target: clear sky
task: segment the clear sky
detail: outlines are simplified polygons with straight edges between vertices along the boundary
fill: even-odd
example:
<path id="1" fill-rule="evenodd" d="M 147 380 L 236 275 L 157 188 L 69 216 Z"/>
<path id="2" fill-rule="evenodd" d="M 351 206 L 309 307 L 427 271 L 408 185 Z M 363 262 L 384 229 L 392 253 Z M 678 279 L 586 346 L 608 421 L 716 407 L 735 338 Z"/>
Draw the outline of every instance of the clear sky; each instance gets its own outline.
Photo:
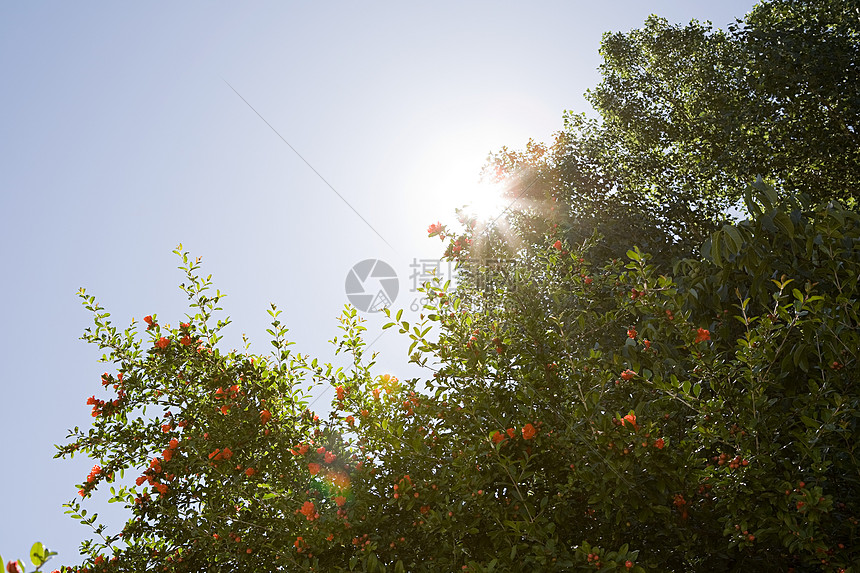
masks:
<path id="1" fill-rule="evenodd" d="M 68 429 L 91 422 L 87 396 L 100 393 L 98 352 L 78 339 L 91 320 L 75 294 L 84 285 L 111 313 L 117 327 L 157 312 L 162 323 L 178 323 L 186 309 L 174 248 L 181 241 L 213 276 L 232 322 L 224 347 L 238 347 L 245 332 L 260 352 L 267 352 L 267 307 L 271 301 L 282 307 L 297 349 L 330 361 L 337 316 L 347 300 L 344 283 L 351 266 L 364 259 L 379 258 L 390 264 L 400 279 L 395 308 L 414 303 L 411 263 L 440 257 L 440 242 L 426 238 L 428 223 L 454 221 L 454 207 L 468 202 L 485 156 L 503 145 L 519 148 L 530 138 L 546 141 L 562 124 L 563 110 L 590 111 L 582 93 L 597 84 L 601 33 L 637 28 L 651 12 L 677 22 L 708 19 L 720 28 L 750 10 L 753 0 L 622 0 L 550 2 L 436 2 L 428 3 L 370 2 L 4 2 L 0 7 L 0 232 L 2 316 L 0 379 L 4 391 L 0 416 L 0 555 L 24 559 L 36 539 L 61 553 L 50 567 L 76 562 L 79 542 L 89 531 L 63 514 L 62 504 L 72 498 L 94 462 L 87 459 L 53 460 L 54 443 L 63 443 Z M 403 377 L 406 345 L 390 330 L 375 343 L 381 369 Z M 369 314 L 370 341 L 381 332 L 382 316 Z M 98 501 L 90 505 L 116 523 L 117 510 Z M 251 104 L 304 158 L 300 159 L 247 104 Z M 362 217 L 358 216 L 313 170 L 317 171 Z"/>

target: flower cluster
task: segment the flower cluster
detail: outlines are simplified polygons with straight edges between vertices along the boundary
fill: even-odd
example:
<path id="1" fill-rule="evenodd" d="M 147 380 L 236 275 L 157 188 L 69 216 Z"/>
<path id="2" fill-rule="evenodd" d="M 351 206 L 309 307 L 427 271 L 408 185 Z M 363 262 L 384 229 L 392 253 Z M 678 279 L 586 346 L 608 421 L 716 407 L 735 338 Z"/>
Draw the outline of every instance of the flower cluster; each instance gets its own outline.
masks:
<path id="1" fill-rule="evenodd" d="M 703 328 L 698 328 L 694 343 L 695 344 L 706 341 L 710 341 L 711 339 L 710 333 L 707 329 Z"/>
<path id="2" fill-rule="evenodd" d="M 123 392 L 121 390 L 120 395 L 117 399 L 110 401 L 111 400 L 106 401 L 95 398 L 95 396 L 91 396 L 86 403 L 93 406 L 92 413 L 91 412 L 92 417 L 97 417 L 101 415 L 106 416 L 111 416 L 119 410 L 122 404 Z"/>
<path id="3" fill-rule="evenodd" d="M 232 459 L 233 453 L 228 447 L 222 448 L 224 449 L 217 448 L 209 454 L 209 458 L 213 464 L 218 461 L 223 460 L 227 460 Z"/>
<path id="4" fill-rule="evenodd" d="M 444 241 L 445 235 L 445 226 L 438 222 L 436 223 L 430 224 L 427 230 L 429 237 L 440 236 Z"/>
<path id="5" fill-rule="evenodd" d="M 86 481 L 78 492 L 80 496 L 85 497 L 92 490 L 96 487 L 100 477 L 104 475 L 102 468 L 98 465 L 94 465 L 87 477 Z"/>
<path id="6" fill-rule="evenodd" d="M 311 501 L 305 501 L 301 509 L 297 510 L 296 513 L 300 513 L 304 515 L 308 521 L 311 521 L 319 518 L 319 514 L 316 510 L 314 503 Z"/>

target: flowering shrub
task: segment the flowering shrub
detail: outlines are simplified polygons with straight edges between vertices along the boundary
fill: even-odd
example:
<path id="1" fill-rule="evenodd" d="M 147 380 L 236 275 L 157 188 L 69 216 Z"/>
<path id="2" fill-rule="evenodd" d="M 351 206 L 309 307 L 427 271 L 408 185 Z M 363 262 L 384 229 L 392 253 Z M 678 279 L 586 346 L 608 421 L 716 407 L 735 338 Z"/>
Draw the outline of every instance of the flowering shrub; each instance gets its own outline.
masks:
<path id="1" fill-rule="evenodd" d="M 220 351 L 218 340 L 227 320 L 214 318 L 220 296 L 197 273 L 200 264 L 181 252 L 192 311 L 177 330 L 162 326 L 152 314 L 144 331 L 115 329 L 92 297 L 81 291 L 84 303 L 95 315 L 95 326 L 84 337 L 105 350 L 112 369 L 100 378 L 115 399 L 90 398 L 99 408 L 91 430 L 73 431 L 58 456 L 86 453 L 98 462 L 68 506 L 72 516 L 96 529 L 98 537 L 82 544 L 90 558 L 75 571 L 348 571 L 703 571 L 758 567 L 776 571 L 799 567 L 849 571 L 858 557 L 856 533 L 860 511 L 854 446 L 860 401 L 854 368 L 860 343 L 857 325 L 859 263 L 850 241 L 860 240 L 858 216 L 835 206 L 811 208 L 793 216 L 791 227 L 771 229 L 766 221 L 781 220 L 782 207 L 771 205 L 761 216 L 721 232 L 742 239 L 727 246 L 717 234 L 708 247 L 722 257 L 678 263 L 674 277 L 649 263 L 649 255 L 631 248 L 626 261 L 590 262 L 587 245 L 565 254 L 548 242 L 517 270 L 526 280 L 492 290 L 466 282 L 452 292 L 438 282 L 424 286 L 429 301 L 419 324 L 409 324 L 399 311 L 388 325 L 411 339 L 410 360 L 426 369 L 426 378 L 406 380 L 374 372 L 364 353 L 363 324 L 353 308 L 344 310 L 334 350 L 352 356 L 352 368 L 339 370 L 290 351 L 278 310 L 271 308 L 274 353 L 267 357 Z M 121 531 L 108 531 L 82 509 L 88 498 L 104 492 L 130 514 Z M 323 419 L 310 411 L 302 390 L 309 382 L 333 387 L 331 414 Z M 780 274 L 772 280 L 760 279 L 768 267 Z M 465 256 L 480 243 L 463 240 Z"/>

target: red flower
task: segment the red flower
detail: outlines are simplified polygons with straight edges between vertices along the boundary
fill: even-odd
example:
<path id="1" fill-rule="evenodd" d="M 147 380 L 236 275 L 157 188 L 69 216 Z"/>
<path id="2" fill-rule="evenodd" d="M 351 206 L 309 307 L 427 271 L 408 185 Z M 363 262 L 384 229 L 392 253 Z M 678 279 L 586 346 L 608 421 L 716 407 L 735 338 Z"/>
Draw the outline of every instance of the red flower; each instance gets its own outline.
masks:
<path id="1" fill-rule="evenodd" d="M 430 237 L 441 235 L 444 237 L 444 226 L 439 222 L 430 224 L 427 230 L 429 238 Z"/>
<path id="2" fill-rule="evenodd" d="M 181 345 L 188 346 L 192 344 L 192 340 L 189 336 L 185 335 L 180 341 Z"/>
<path id="3" fill-rule="evenodd" d="M 710 332 L 706 329 L 702 328 L 698 328 L 696 337 L 694 341 L 694 344 L 705 341 L 711 341 Z"/>
<path id="4" fill-rule="evenodd" d="M 146 315 L 143 320 L 150 326 L 151 326 L 154 324 L 153 319 L 151 315 Z"/>
<path id="5" fill-rule="evenodd" d="M 336 388 L 337 398 L 339 401 L 343 401 L 345 396 L 345 389 L 341 386 L 337 386 Z"/>
<path id="6" fill-rule="evenodd" d="M 562 244 L 560 240 L 557 240 L 553 245 L 554 248 L 560 251 L 561 249 L 562 251 Z"/>
<path id="7" fill-rule="evenodd" d="M 326 452 L 324 457 L 325 463 L 330 464 L 335 460 L 337 456 L 331 452 Z"/>
<path id="8" fill-rule="evenodd" d="M 635 327 L 630 327 L 632 328 L 628 329 L 627 334 L 630 339 L 634 339 L 636 338 L 638 333 Z"/>
<path id="9" fill-rule="evenodd" d="M 319 516 L 316 512 L 314 504 L 310 501 L 306 501 L 303 505 L 299 512 L 303 514 L 309 521 L 314 519 Z"/>
<path id="10" fill-rule="evenodd" d="M 311 475 L 316 475 L 320 470 L 320 465 L 316 463 L 309 463 L 308 465 L 308 469 Z"/>
<path id="11" fill-rule="evenodd" d="M 155 346 L 161 349 L 162 349 L 166 348 L 169 344 L 169 339 L 165 338 L 166 337 L 161 337 L 155 342 Z"/>
<path id="12" fill-rule="evenodd" d="M 493 444 L 497 444 L 505 439 L 504 433 L 500 432 L 494 432 L 491 437 Z"/>
<path id="13" fill-rule="evenodd" d="M 158 484 L 154 484 L 154 488 L 158 490 L 160 494 L 164 495 L 165 494 L 166 494 L 168 490 L 168 486 L 166 484 L 156 483 Z"/>
<path id="14" fill-rule="evenodd" d="M 513 438 L 515 436 L 516 432 L 513 428 L 508 428 L 506 431 L 506 432 L 510 438 Z"/>
<path id="15" fill-rule="evenodd" d="M 636 416 L 633 414 L 629 414 L 624 416 L 622 420 L 622 425 L 630 424 L 634 429 L 636 431 L 638 431 L 639 427 L 636 422 Z"/>
<path id="16" fill-rule="evenodd" d="M 253 476 L 256 472 L 257 471 L 253 468 L 250 467 L 245 470 L 245 474 L 249 477 Z"/>
<path id="17" fill-rule="evenodd" d="M 629 380 L 635 377 L 636 376 L 636 372 L 632 370 L 628 369 L 621 373 L 621 378 L 624 380 Z"/>
<path id="18" fill-rule="evenodd" d="M 335 502 L 337 506 L 342 507 L 346 502 L 346 498 L 343 496 L 336 496 L 333 501 Z"/>
<path id="19" fill-rule="evenodd" d="M 354 417 L 350 415 L 351 416 L 347 416 L 344 420 L 351 426 L 353 426 L 355 421 Z"/>
<path id="20" fill-rule="evenodd" d="M 531 423 L 527 423 L 522 429 L 522 435 L 525 440 L 530 440 L 536 435 L 537 431 Z"/>
<path id="21" fill-rule="evenodd" d="M 270 421 L 272 416 L 269 410 L 265 409 L 260 412 L 261 422 L 264 425 Z"/>
<path id="22" fill-rule="evenodd" d="M 663 449 L 665 443 L 663 439 L 664 438 L 660 438 L 655 441 L 654 446 L 658 449 Z"/>

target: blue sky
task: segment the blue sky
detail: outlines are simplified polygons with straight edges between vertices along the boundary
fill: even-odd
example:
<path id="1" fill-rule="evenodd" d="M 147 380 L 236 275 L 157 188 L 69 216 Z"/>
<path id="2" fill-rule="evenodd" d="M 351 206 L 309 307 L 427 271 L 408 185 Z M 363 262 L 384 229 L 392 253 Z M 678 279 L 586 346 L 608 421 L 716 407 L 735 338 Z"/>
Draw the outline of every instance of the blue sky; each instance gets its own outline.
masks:
<path id="1" fill-rule="evenodd" d="M 2 318 L 0 376 L 3 394 L 0 488 L 0 552 L 5 560 L 25 556 L 36 539 L 61 553 L 51 567 L 74 563 L 86 530 L 63 514 L 62 504 L 72 498 L 94 462 L 87 459 L 53 460 L 54 444 L 63 442 L 68 428 L 90 424 L 87 396 L 99 393 L 100 354 L 78 339 L 91 320 L 75 295 L 82 285 L 108 309 L 117 327 L 156 312 L 163 323 L 177 323 L 186 310 L 174 248 L 179 243 L 202 261 L 223 293 L 225 312 L 234 319 L 223 346 L 238 347 L 245 332 L 260 352 L 267 352 L 267 304 L 279 304 L 298 349 L 329 361 L 337 316 L 347 301 L 343 284 L 351 266 L 365 258 L 385 259 L 397 272 L 401 283 L 396 308 L 414 303 L 410 263 L 440 257 L 440 243 L 425 236 L 428 223 L 454 221 L 454 208 L 469 201 L 485 156 L 503 145 L 522 147 L 529 138 L 546 141 L 561 127 L 563 110 L 589 111 L 583 92 L 597 84 L 601 33 L 637 28 L 651 12 L 680 23 L 695 18 L 723 26 L 751 9 L 752 0 L 555 2 L 307 3 L 289 2 L 3 3 L 0 8 L 0 228 Z M 380 369 L 404 376 L 407 345 L 390 330 L 377 342 Z M 229 86 L 227 82 L 305 158 L 303 162 Z M 97 500 L 91 507 L 116 523 L 121 514 Z M 379 335 L 383 317 L 369 314 L 370 340 Z M 363 222 L 308 165 L 309 163 L 368 223 Z"/>

